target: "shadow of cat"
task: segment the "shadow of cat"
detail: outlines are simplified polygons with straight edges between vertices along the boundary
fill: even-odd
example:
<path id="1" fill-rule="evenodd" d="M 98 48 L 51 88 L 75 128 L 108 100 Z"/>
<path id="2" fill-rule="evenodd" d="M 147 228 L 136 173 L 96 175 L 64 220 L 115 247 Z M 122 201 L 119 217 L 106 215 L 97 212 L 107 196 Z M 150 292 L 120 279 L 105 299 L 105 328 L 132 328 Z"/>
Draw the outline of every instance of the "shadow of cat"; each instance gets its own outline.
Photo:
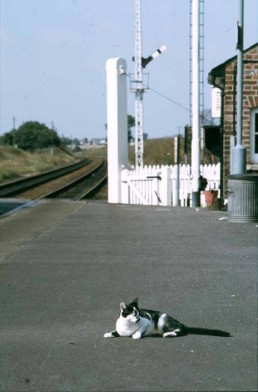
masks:
<path id="1" fill-rule="evenodd" d="M 233 337 L 231 334 L 231 333 L 225 331 L 212 329 L 203 328 L 193 327 L 185 327 L 183 330 L 177 333 L 177 336 L 171 337 L 173 338 L 177 337 L 181 337 L 189 335 L 201 335 L 205 336 L 224 337 Z M 156 338 L 160 338 L 163 336 L 162 335 L 157 333 L 149 337 Z"/>

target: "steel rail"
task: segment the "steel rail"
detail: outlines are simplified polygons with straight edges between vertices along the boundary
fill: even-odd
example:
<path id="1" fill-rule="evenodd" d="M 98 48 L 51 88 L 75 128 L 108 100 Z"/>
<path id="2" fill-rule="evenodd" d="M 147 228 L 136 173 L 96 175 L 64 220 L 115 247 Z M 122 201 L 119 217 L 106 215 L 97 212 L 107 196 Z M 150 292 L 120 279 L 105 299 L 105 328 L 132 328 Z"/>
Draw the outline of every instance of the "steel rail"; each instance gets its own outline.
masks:
<path id="1" fill-rule="evenodd" d="M 88 159 L 84 159 L 74 164 L 66 166 L 50 171 L 46 172 L 27 178 L 25 178 L 10 182 L 6 183 L 0 185 L 0 197 L 7 197 L 14 196 L 22 192 L 24 192 L 34 187 L 63 176 L 73 172 L 92 162 Z"/>
<path id="2" fill-rule="evenodd" d="M 101 190 L 102 185 L 104 185 L 106 183 L 107 179 L 107 175 L 106 175 L 101 179 L 92 187 L 86 192 L 77 197 L 72 200 L 77 201 L 88 198 L 90 198 L 96 193 L 97 193 L 100 188 Z"/>
<path id="3" fill-rule="evenodd" d="M 76 179 L 70 182 L 59 188 L 54 191 L 52 191 L 47 194 L 40 197 L 40 199 L 45 198 L 53 198 L 57 197 L 63 193 L 74 187 L 89 177 L 96 172 L 104 165 L 104 161 L 101 161 L 99 165 L 98 165 L 88 172 Z M 79 200 L 81 199 L 79 195 L 78 197 L 72 199 L 75 200 Z"/>

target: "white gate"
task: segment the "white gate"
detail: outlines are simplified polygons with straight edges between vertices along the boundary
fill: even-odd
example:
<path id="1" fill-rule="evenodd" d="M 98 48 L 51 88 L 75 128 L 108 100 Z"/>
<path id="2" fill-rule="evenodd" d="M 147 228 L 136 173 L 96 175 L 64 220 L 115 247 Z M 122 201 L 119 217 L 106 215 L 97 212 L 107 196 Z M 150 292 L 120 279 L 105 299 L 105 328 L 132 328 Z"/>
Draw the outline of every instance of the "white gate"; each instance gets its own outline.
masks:
<path id="1" fill-rule="evenodd" d="M 179 165 L 179 169 L 176 164 L 173 166 L 147 166 L 133 170 L 123 169 L 121 176 L 122 183 L 121 187 L 122 203 L 127 204 L 160 205 L 170 205 L 174 206 L 178 205 L 183 206 L 191 206 L 192 186 L 191 167 L 188 165 Z M 201 165 L 200 170 L 200 175 L 207 179 L 208 183 L 206 189 L 219 190 L 220 182 L 220 164 L 215 165 Z M 201 206 L 205 206 L 205 202 L 203 192 L 201 192 Z M 179 179 L 176 177 L 179 171 Z"/>
<path id="2" fill-rule="evenodd" d="M 122 170 L 122 203 L 131 204 L 158 205 L 161 203 L 160 193 L 161 171 L 159 167 L 145 167 L 134 170 Z"/>

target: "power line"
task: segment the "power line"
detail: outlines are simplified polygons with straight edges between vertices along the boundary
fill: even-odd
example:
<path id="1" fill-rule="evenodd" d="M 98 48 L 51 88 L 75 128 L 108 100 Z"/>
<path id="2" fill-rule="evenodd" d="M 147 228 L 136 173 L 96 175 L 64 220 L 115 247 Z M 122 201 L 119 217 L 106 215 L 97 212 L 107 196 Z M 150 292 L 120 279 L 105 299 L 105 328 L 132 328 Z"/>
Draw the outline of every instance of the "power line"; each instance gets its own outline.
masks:
<path id="1" fill-rule="evenodd" d="M 142 85 L 148 89 L 148 90 L 153 92 L 165 99 L 171 102 L 181 108 L 187 111 L 188 112 L 190 112 L 190 109 L 181 104 L 173 99 L 162 93 L 148 86 L 149 87 Z M 208 123 L 210 120 L 209 118 L 204 116 L 204 112 L 203 111 L 202 118 L 204 122 L 206 120 Z M 130 75 L 128 74 L 125 75 L 130 79 Z"/>
<path id="2" fill-rule="evenodd" d="M 187 111 L 188 112 L 190 111 L 189 108 L 186 107 L 182 105 L 173 99 L 169 97 L 162 93 L 161 93 L 154 89 L 149 87 L 149 90 L 152 91 L 158 95 L 164 98 L 173 103 L 179 107 Z"/>
<path id="3" fill-rule="evenodd" d="M 173 103 L 179 107 L 187 111 L 188 112 L 190 112 L 190 109 L 181 104 L 173 99 L 162 93 L 148 86 L 146 86 L 143 82 L 143 87 L 147 89 L 146 90 L 152 91 L 153 92 L 167 100 Z M 130 74 L 126 73 L 125 74 L 129 79 L 131 82 L 131 78 Z"/>
<path id="4" fill-rule="evenodd" d="M 158 95 L 164 98 L 178 106 L 187 111 L 190 112 L 190 109 L 184 106 L 173 99 L 169 97 L 162 93 L 161 93 L 154 89 L 149 87 L 148 89 L 154 92 Z M 203 121 L 207 121 L 208 122 L 210 121 L 209 118 L 204 115 L 204 111 L 203 110 L 202 117 Z"/>

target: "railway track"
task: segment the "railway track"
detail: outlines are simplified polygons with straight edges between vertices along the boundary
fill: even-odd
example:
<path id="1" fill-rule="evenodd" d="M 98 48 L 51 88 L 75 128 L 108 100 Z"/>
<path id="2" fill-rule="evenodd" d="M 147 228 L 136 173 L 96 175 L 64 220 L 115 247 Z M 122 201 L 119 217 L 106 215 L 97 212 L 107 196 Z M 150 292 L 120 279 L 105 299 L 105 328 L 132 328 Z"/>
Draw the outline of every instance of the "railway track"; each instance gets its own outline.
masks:
<path id="1" fill-rule="evenodd" d="M 94 161 L 84 160 L 72 165 L 56 170 L 6 184 L 0 185 L 0 197 L 14 197 L 28 201 L 46 198 L 65 198 L 75 200 L 79 200 L 92 197 L 105 183 L 107 180 L 107 162 L 96 158 Z"/>
<path id="2" fill-rule="evenodd" d="M 107 179 L 107 164 L 105 161 L 101 161 L 100 163 L 87 173 L 81 176 L 53 192 L 52 192 L 44 197 L 51 198 L 63 198 L 70 199 L 75 201 L 85 199 L 89 199 L 106 183 Z"/>
<path id="3" fill-rule="evenodd" d="M 76 171 L 81 168 L 84 167 L 90 163 L 90 160 L 85 159 L 74 164 L 66 166 L 50 171 L 46 172 L 33 176 L 24 178 L 6 183 L 0 185 L 0 197 L 10 197 L 18 195 L 23 192 L 32 188 L 53 180 L 60 177 Z"/>

